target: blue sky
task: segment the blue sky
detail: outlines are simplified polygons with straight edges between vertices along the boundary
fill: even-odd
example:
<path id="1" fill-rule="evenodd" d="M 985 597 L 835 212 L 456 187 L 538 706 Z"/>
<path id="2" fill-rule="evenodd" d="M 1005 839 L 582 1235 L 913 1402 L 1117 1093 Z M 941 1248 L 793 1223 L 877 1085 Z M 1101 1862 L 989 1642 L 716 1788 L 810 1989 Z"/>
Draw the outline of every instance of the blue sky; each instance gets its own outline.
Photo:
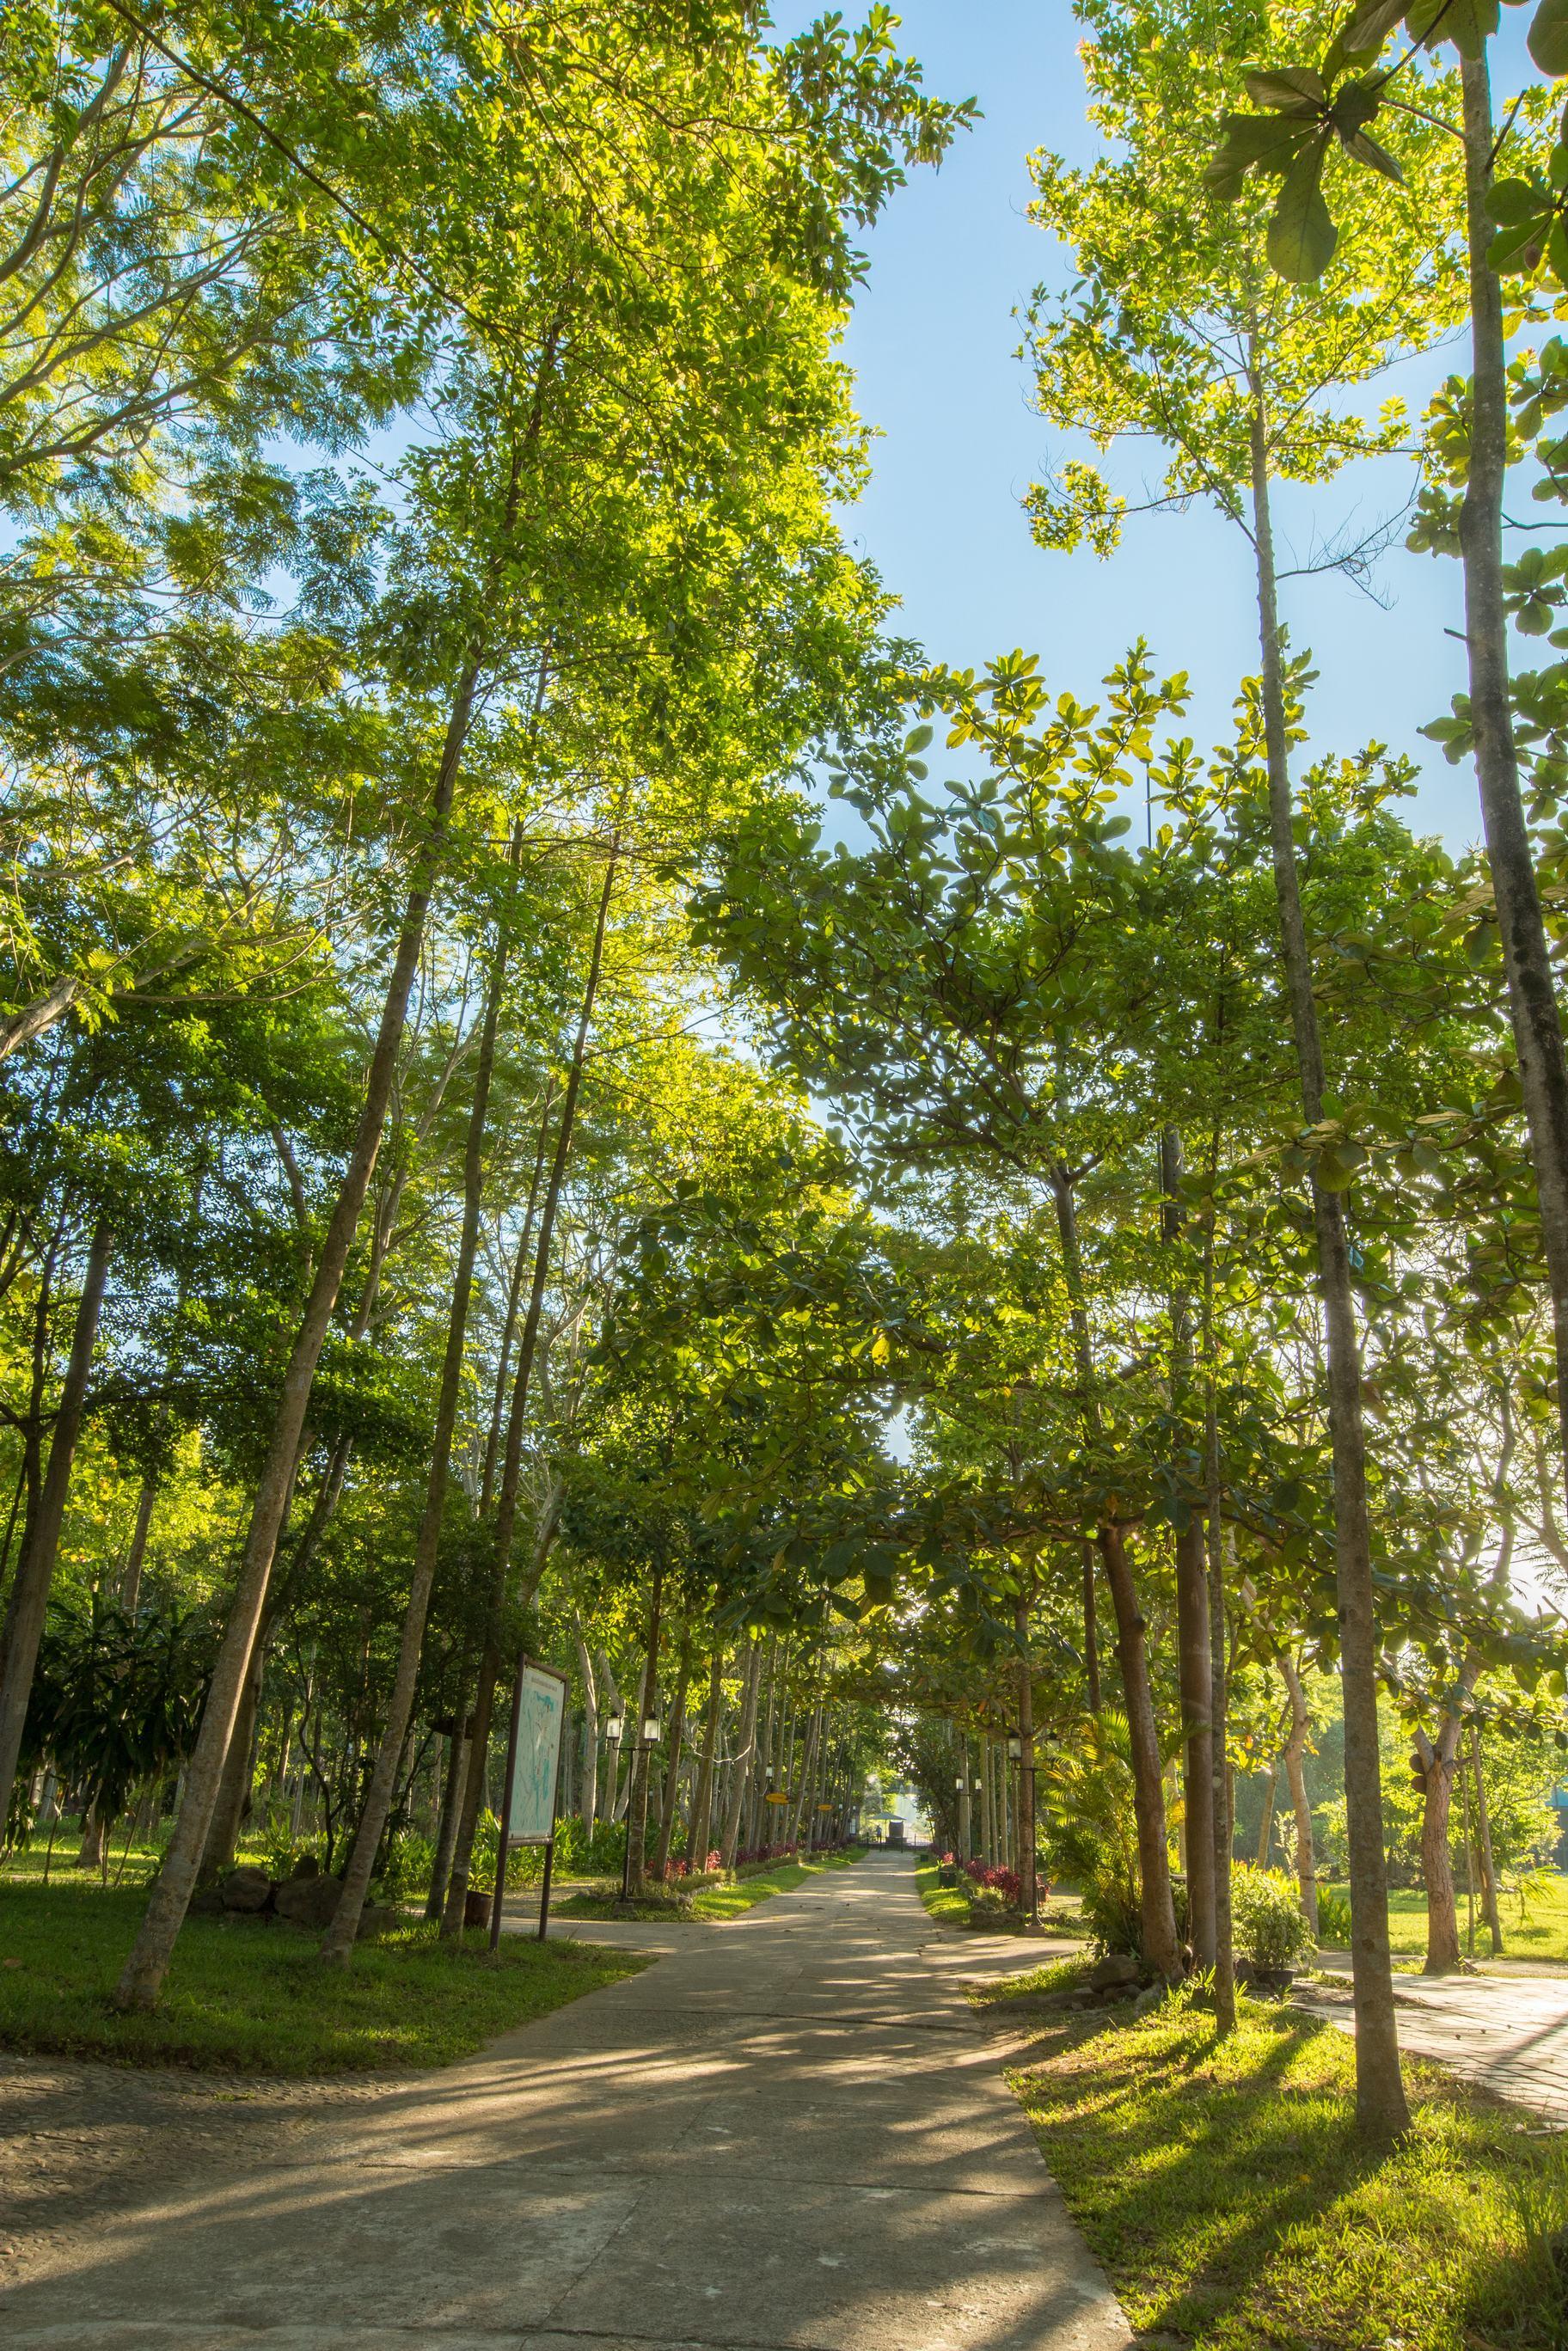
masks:
<path id="1" fill-rule="evenodd" d="M 1196 689 L 1191 729 L 1204 745 L 1222 732 L 1238 679 L 1257 663 L 1256 622 L 1245 547 L 1229 527 L 1205 510 L 1134 520 L 1115 558 L 1048 555 L 1033 547 L 1019 498 L 1062 450 L 1051 431 L 1031 413 L 1014 310 L 1037 283 L 1066 281 L 1058 248 L 1027 220 L 1029 151 L 1042 144 L 1085 162 L 1094 152 L 1069 0 L 904 0 L 902 45 L 923 62 L 926 87 L 948 98 L 977 97 L 985 117 L 937 172 L 917 174 L 867 240 L 872 269 L 847 337 L 862 414 L 879 430 L 873 484 L 845 526 L 903 601 L 902 625 L 936 658 L 968 664 L 1018 645 L 1040 653 L 1048 678 L 1086 698 L 1134 636 L 1145 636 L 1161 670 L 1187 669 Z M 1397 543 L 1380 569 L 1385 611 L 1335 575 L 1289 581 L 1283 594 L 1294 643 L 1311 645 L 1322 674 L 1310 714 L 1316 747 L 1349 749 L 1374 737 L 1420 757 L 1424 768 L 1414 820 L 1461 847 L 1479 832 L 1473 778 L 1417 737 L 1463 684 L 1463 647 L 1441 632 L 1461 622 L 1458 564 L 1408 554 Z M 1406 463 L 1363 466 L 1322 497 L 1286 506 L 1286 535 L 1301 553 L 1354 513 L 1364 527 L 1403 504 L 1411 478 Z M 1429 386 L 1463 361 L 1452 351 L 1413 365 L 1388 381 L 1417 410 Z M 778 31 L 790 34 L 819 14 L 821 0 L 774 0 Z"/>

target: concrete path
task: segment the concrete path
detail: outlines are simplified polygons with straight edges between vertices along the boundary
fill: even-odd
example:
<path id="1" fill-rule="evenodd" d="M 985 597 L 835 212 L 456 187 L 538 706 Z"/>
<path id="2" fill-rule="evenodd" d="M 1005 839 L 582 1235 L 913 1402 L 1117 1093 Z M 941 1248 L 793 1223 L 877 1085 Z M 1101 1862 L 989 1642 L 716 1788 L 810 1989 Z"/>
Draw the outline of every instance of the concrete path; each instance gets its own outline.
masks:
<path id="1" fill-rule="evenodd" d="M 1469 2081 L 1548 2118 L 1568 2125 L 1568 1979 L 1560 1976 L 1500 1975 L 1438 1977 L 1395 1976 L 1400 2044 L 1408 2053 L 1439 2061 Z M 1353 2032 L 1349 1987 L 1337 1984 L 1303 1991 L 1299 2001 Z"/>
<path id="2" fill-rule="evenodd" d="M 470 2064 L 374 2091 L 294 2128 L 239 2130 L 138 2190 L 134 2165 L 86 2228 L 70 2229 L 0 2297 L 0 2337 L 8 2351 L 1125 2351 L 1131 2339 L 1117 2304 L 1071 2224 L 963 1994 L 962 1979 L 1034 1958 L 934 1929 L 915 1895 L 909 1863 L 878 1857 L 765 1903 L 738 1921 L 694 1931 L 670 1957 L 508 2037 Z"/>

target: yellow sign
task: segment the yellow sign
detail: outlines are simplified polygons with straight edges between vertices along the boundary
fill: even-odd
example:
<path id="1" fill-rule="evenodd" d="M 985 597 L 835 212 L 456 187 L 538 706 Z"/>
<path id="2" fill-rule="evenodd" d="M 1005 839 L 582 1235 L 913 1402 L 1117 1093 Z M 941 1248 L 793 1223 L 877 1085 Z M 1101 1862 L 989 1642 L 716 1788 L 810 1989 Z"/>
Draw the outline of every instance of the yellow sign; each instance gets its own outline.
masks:
<path id="1" fill-rule="evenodd" d="M 786 1793 L 776 1792 L 768 1792 L 765 1800 L 768 1804 L 785 1804 L 790 1800 Z"/>

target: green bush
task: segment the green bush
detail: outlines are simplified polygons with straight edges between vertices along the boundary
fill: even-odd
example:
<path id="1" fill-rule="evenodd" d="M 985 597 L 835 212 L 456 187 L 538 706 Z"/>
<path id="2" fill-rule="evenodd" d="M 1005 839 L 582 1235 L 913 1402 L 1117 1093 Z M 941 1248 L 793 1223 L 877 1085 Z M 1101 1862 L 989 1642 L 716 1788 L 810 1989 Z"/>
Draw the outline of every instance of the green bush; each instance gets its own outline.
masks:
<path id="1" fill-rule="evenodd" d="M 1301 1909 L 1295 1882 L 1285 1875 L 1242 1865 L 1233 1872 L 1231 1899 L 1236 1953 L 1263 1970 L 1288 1970 L 1316 1949 Z"/>
<path id="2" fill-rule="evenodd" d="M 1348 1895 L 1338 1890 L 1320 1888 L 1318 1897 L 1319 1939 L 1324 1946 L 1348 1949 L 1351 1939 L 1351 1911 Z"/>
<path id="3" fill-rule="evenodd" d="M 434 1865 L 434 1847 L 431 1839 L 407 1827 L 393 1836 L 382 1857 L 377 1878 L 381 1899 L 396 1904 L 428 1892 Z"/>

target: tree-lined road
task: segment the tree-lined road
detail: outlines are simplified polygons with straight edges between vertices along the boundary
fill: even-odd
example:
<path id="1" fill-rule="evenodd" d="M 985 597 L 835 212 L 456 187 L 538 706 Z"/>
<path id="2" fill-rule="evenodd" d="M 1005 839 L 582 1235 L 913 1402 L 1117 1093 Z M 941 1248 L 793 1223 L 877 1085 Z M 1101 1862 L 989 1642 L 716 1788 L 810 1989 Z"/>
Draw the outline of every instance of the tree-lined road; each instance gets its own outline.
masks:
<path id="1" fill-rule="evenodd" d="M 1018 1946 L 977 1949 L 930 1927 L 904 1860 L 884 1857 L 778 1897 L 733 1926 L 691 1928 L 680 1948 L 638 1977 L 579 2001 L 495 2045 L 481 2060 L 348 2103 L 328 2092 L 319 2115 L 275 2132 L 262 2110 L 218 2144 L 208 2138 L 161 2168 L 155 2130 L 97 2206 L 89 2205 L 44 2241 L 14 2235 L 22 2276 L 0 2299 L 0 2335 L 16 2351 L 1124 2351 L 1132 2337 L 1108 2286 L 1071 2223 L 962 1991 L 963 1976 L 1019 1962 Z"/>

